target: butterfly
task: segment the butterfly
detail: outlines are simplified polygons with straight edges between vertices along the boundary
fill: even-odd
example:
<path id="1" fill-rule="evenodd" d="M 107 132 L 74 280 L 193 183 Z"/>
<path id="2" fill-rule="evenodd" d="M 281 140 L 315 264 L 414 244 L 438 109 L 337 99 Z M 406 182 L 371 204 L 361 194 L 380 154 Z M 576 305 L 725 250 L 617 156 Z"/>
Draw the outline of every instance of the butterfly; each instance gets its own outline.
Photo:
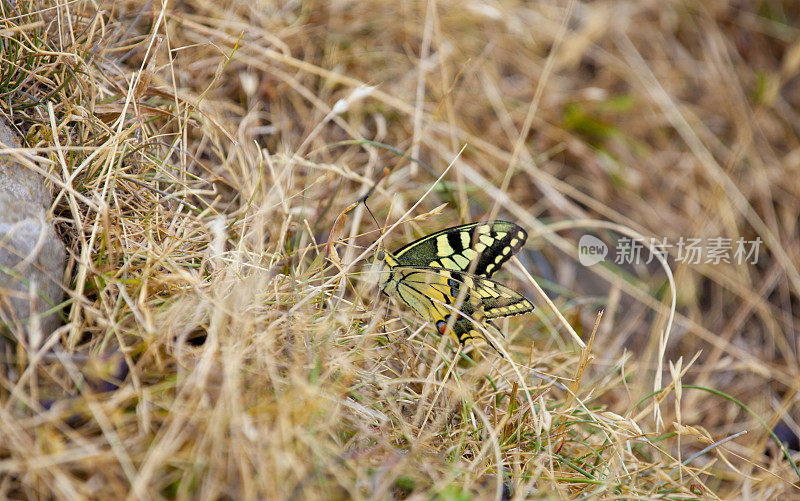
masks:
<path id="1" fill-rule="evenodd" d="M 441 335 L 452 334 L 462 344 L 473 338 L 481 338 L 500 353 L 488 337 L 483 334 L 476 324 L 491 328 L 496 332 L 501 332 L 490 320 L 495 318 L 527 313 L 534 309 L 533 304 L 519 293 L 489 278 L 522 247 L 527 237 L 526 232 L 516 224 L 504 221 L 471 223 L 443 229 L 414 241 L 393 252 L 379 250 L 376 257 L 386 266 L 379 280 L 379 290 L 411 308 L 417 314 L 434 325 Z M 451 322 L 453 330 L 447 330 Z"/>

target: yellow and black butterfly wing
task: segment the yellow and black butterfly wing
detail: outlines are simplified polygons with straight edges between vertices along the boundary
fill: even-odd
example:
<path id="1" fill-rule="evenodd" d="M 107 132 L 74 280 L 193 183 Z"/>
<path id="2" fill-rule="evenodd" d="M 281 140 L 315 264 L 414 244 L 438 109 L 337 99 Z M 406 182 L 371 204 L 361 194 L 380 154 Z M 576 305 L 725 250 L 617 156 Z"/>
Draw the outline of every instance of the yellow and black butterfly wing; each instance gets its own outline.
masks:
<path id="1" fill-rule="evenodd" d="M 493 280 L 453 270 L 446 270 L 433 267 L 418 267 L 397 265 L 391 268 L 392 275 L 383 287 L 384 292 L 396 297 L 425 319 L 431 322 L 441 334 L 447 334 L 447 325 L 452 321 L 452 333 L 459 342 L 463 343 L 472 338 L 482 338 L 493 347 L 497 349 L 475 324 L 479 323 L 493 327 L 496 332 L 501 332 L 488 320 L 495 318 L 526 313 L 533 310 L 533 304 L 519 293 Z"/>
<path id="2" fill-rule="evenodd" d="M 504 221 L 491 221 L 471 223 L 444 229 L 412 242 L 392 253 L 398 265 L 407 266 L 432 267 L 460 271 L 471 270 L 474 275 L 489 278 L 494 273 L 521 248 L 527 237 L 526 232 L 516 224 Z M 471 265 L 472 261 L 477 261 L 472 269 Z"/>
<path id="3" fill-rule="evenodd" d="M 533 310 L 533 305 L 519 293 L 489 278 L 495 272 L 522 247 L 527 237 L 525 231 L 516 224 L 502 221 L 472 223 L 444 229 L 411 242 L 393 253 L 383 252 L 379 253 L 387 268 L 381 276 L 380 287 L 382 291 L 404 303 L 423 318 L 433 323 L 441 334 L 446 334 L 448 324 L 452 323 L 452 334 L 462 343 L 472 338 L 481 338 L 497 349 L 480 330 L 478 324 L 498 330 L 489 320 L 493 318 L 526 313 Z"/>
<path id="4" fill-rule="evenodd" d="M 471 316 L 476 312 L 480 312 L 481 319 L 489 319 L 526 313 L 535 309 L 530 301 L 517 292 L 496 281 L 478 276 L 452 270 L 441 270 L 434 267 L 418 267 L 396 266 L 391 271 L 398 276 L 394 278 L 397 295 L 413 309 L 426 318 L 432 320 L 437 316 L 434 311 L 440 316 L 448 314 L 454 309 Z M 419 294 L 409 302 L 404 294 Z M 460 305 L 456 303 L 463 293 L 463 299 Z M 426 303 L 433 303 L 433 308 Z M 420 304 L 424 307 L 416 306 Z"/>

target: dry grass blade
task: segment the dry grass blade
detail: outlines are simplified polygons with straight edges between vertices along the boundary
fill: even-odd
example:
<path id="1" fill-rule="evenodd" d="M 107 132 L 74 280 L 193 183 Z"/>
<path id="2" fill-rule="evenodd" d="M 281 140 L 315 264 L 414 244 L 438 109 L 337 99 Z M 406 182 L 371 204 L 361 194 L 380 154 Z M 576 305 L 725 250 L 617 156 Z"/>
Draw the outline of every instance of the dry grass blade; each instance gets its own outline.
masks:
<path id="1" fill-rule="evenodd" d="M 0 498 L 141 499 L 373 499 L 796 498 L 800 493 L 797 437 L 800 432 L 800 238 L 800 127 L 800 7 L 791 2 L 455 2 L 148 2 L 137 0 L 86 2 L 0 1 L 0 114 L 11 124 L 24 147 L 0 144 L 0 154 L 43 178 L 55 195 L 46 213 L 68 249 L 64 304 L 53 305 L 65 324 L 47 337 L 24 338 L 12 327 L 32 322 L 9 313 L 7 293 L 0 294 Z M 379 244 L 391 249 L 438 229 L 493 217 L 515 221 L 528 232 L 528 241 L 500 281 L 537 303 L 533 314 L 495 322 L 505 337 L 490 337 L 505 358 L 477 343 L 460 346 L 401 307 L 388 305 L 376 289 L 364 262 Z M 584 236 L 608 252 L 594 263 L 585 262 Z M 688 253 L 691 238 L 705 243 L 697 260 Z M 761 245 L 745 256 L 734 253 L 743 241 Z M 368 197 L 373 221 L 360 205 Z"/>

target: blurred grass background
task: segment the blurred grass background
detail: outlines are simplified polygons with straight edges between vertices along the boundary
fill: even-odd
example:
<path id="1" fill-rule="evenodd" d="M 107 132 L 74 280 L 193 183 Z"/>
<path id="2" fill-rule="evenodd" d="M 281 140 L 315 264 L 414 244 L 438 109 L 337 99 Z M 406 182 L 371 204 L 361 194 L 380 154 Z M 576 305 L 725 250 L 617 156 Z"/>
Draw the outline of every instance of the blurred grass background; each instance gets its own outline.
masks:
<path id="1" fill-rule="evenodd" d="M 800 164 L 800 6 L 789 1 L 404 2 L 124 1 L 107 2 L 1 2 L 0 111 L 20 133 L 26 157 L 56 179 L 51 216 L 69 251 L 63 324 L 45 348 L 30 347 L 25 333 L 9 332 L 0 387 L 0 496 L 10 498 L 359 498 L 444 499 L 554 497 L 792 498 L 800 495 L 796 440 L 800 418 L 798 363 Z M 525 226 L 530 238 L 518 260 L 548 292 L 571 327 L 588 343 L 599 311 L 604 310 L 591 349 L 584 352 L 516 266 L 499 279 L 533 299 L 537 313 L 502 321 L 506 361 L 476 342 L 460 350 L 402 308 L 387 305 L 356 259 L 380 234 L 361 206 L 331 235 L 337 216 L 378 181 L 385 167 L 390 171 L 368 201 L 382 225 L 405 221 L 384 238 L 391 249 L 433 230 L 494 215 Z M 757 263 L 686 262 L 674 247 L 667 250 L 677 301 L 672 323 L 669 277 L 657 264 L 581 266 L 575 249 L 582 234 L 593 234 L 613 249 L 626 234 L 675 243 L 684 238 L 762 241 Z M 783 453 L 769 432 L 774 429 L 796 445 Z M 326 260 L 323 247 L 330 236 L 339 257 Z"/>

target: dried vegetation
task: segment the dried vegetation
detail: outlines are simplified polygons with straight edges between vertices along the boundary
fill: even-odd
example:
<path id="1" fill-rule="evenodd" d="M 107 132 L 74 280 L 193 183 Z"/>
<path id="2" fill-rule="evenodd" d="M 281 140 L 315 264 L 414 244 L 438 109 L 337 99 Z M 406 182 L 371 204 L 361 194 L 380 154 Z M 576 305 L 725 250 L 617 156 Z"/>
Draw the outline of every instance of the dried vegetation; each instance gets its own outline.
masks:
<path id="1" fill-rule="evenodd" d="M 48 175 L 55 194 L 51 215 L 69 250 L 63 326 L 41 347 L 18 331 L 6 345 L 0 385 L 0 497 L 237 499 L 547 497 L 783 498 L 800 496 L 800 475 L 769 434 L 773 428 L 797 437 L 799 415 L 800 231 L 800 117 L 800 10 L 791 1 L 438 2 L 168 2 L 1 2 L 0 111 L 23 134 L 26 157 Z M 358 258 L 380 233 L 360 205 L 334 234 L 336 254 L 326 260 L 324 248 L 338 215 L 378 180 L 385 166 L 391 170 L 369 200 L 381 223 L 402 223 L 385 236 L 391 248 L 431 230 L 493 215 L 515 220 L 529 231 L 528 247 L 502 277 L 537 303 L 537 313 L 504 321 L 506 360 L 477 342 L 460 350 L 400 307 L 387 308 Z M 580 266 L 576 242 L 588 232 L 613 246 L 623 237 L 762 240 L 757 264 L 687 262 L 671 247 L 666 258 L 675 280 L 656 264 Z M 527 269 L 554 299 L 559 319 L 521 271 Z M 569 327 L 588 344 L 600 310 L 605 310 L 591 345 L 581 350 Z"/>

